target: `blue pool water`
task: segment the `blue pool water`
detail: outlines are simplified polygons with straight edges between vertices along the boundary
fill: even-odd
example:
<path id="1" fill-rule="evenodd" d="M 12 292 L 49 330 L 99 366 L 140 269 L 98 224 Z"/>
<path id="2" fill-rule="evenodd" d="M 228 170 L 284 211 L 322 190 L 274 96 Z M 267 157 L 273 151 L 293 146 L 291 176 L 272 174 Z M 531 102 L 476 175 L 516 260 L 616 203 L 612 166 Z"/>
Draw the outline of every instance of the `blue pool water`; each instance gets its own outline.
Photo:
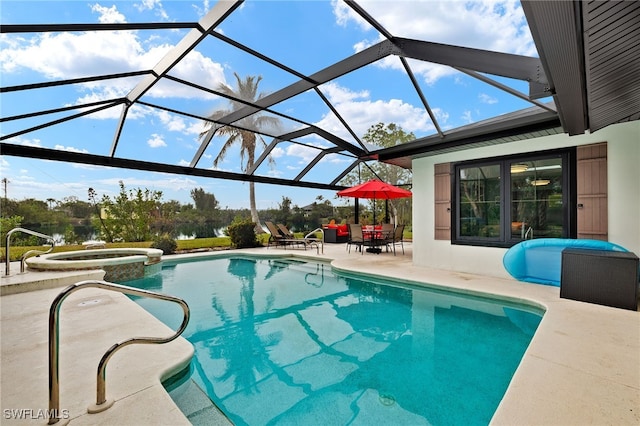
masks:
<path id="1" fill-rule="evenodd" d="M 523 306 L 398 284 L 386 285 L 369 278 L 334 274 L 328 264 L 309 263 L 287 259 L 232 257 L 179 263 L 163 267 L 160 273 L 125 284 L 185 298 L 192 311 L 191 321 L 183 336 L 194 345 L 196 351 L 189 373 L 180 382 L 195 382 L 235 425 L 355 425 L 360 424 L 427 425 L 484 425 L 489 423 L 541 319 L 541 313 Z M 180 324 L 181 312 L 169 304 L 150 299 L 135 299 L 138 303 L 174 329 Z M 187 412 L 193 424 L 207 424 L 206 414 Z"/>

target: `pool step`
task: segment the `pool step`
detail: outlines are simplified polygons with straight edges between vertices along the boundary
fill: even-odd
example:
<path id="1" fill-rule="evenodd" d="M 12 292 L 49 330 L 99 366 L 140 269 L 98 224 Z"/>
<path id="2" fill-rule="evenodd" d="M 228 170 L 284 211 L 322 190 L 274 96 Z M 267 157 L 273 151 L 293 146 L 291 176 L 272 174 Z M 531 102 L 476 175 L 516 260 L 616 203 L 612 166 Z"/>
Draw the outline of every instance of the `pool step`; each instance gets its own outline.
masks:
<path id="1" fill-rule="evenodd" d="M 191 378 L 169 391 L 171 397 L 193 426 L 203 425 L 214 426 L 232 426 L 233 424 L 216 406 L 211 400 Z"/>
<path id="2" fill-rule="evenodd" d="M 272 259 L 268 261 L 268 265 L 275 271 L 281 270 L 298 271 L 307 274 L 320 274 L 331 270 L 331 266 L 327 264 L 294 260 L 288 259 Z"/>

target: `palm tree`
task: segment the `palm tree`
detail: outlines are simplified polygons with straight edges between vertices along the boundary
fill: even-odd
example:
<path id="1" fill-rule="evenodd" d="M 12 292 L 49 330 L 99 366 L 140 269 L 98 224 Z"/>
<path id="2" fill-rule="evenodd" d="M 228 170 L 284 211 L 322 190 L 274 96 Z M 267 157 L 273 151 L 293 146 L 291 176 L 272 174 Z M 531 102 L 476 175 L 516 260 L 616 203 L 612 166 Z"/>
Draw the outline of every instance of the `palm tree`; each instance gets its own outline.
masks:
<path id="1" fill-rule="evenodd" d="M 258 85 L 263 77 L 247 76 L 243 81 L 238 74 L 234 73 L 237 83 L 237 91 L 225 84 L 220 84 L 217 90 L 230 98 L 230 108 L 214 111 L 209 117 L 209 121 L 205 122 L 205 130 L 198 136 L 202 141 L 210 132 L 227 138 L 219 153 L 213 162 L 213 166 L 217 167 L 219 163 L 223 161 L 229 148 L 240 142 L 240 152 L 241 168 L 243 172 L 251 170 L 254 165 L 256 148 L 258 143 L 267 146 L 261 135 L 246 129 L 277 129 L 280 125 L 280 120 L 276 117 L 266 116 L 259 112 L 253 114 L 234 123 L 237 127 L 220 124 L 216 121 L 243 107 L 248 103 L 253 103 L 267 95 L 258 91 Z M 255 182 L 249 181 L 249 190 L 251 219 L 256 225 L 257 231 L 264 232 L 261 227 L 258 215 L 255 198 Z M 268 160 L 271 166 L 275 163 L 270 156 Z"/>

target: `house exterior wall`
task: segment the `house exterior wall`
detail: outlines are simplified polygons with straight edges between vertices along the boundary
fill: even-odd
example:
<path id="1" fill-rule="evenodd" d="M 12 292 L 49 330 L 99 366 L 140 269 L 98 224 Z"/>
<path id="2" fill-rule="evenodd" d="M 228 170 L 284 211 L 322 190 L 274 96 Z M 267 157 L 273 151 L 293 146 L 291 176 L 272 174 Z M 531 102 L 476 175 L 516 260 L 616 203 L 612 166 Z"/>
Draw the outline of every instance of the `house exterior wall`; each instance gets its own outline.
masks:
<path id="1" fill-rule="evenodd" d="M 462 161 L 590 144 L 602 142 L 607 142 L 608 189 L 608 222 L 609 240 L 624 247 L 640 256 L 640 120 L 626 123 L 609 126 L 594 133 L 575 136 L 561 135 L 548 136 L 527 140 L 413 159 L 413 264 L 421 266 L 502 277 L 509 277 L 503 266 L 502 261 L 506 248 L 500 248 L 454 245 L 449 240 L 434 240 L 434 164 Z"/>

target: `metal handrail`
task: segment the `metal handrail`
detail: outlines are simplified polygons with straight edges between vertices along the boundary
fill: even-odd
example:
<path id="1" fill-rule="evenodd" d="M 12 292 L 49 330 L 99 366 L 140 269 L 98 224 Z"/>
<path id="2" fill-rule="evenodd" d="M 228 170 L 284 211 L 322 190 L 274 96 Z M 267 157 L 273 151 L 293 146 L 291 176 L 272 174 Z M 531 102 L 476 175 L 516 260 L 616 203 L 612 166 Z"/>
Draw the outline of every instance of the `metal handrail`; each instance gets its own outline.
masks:
<path id="1" fill-rule="evenodd" d="M 35 249 L 27 251 L 21 256 L 20 263 L 20 272 L 21 274 L 25 272 L 25 268 L 26 260 L 29 256 L 36 255 L 47 254 L 53 251 L 54 246 L 52 243 L 52 245 L 48 250 L 44 251 Z"/>
<path id="2" fill-rule="evenodd" d="M 40 253 L 42 254 L 51 252 L 54 248 L 55 242 L 54 237 L 47 235 L 34 231 L 19 227 L 17 227 L 9 231 L 6 236 L 6 242 L 5 247 L 6 251 L 5 268 L 5 276 L 10 276 L 10 238 L 13 233 L 18 231 L 22 232 L 42 238 L 51 241 L 51 247 L 48 251 Z M 21 273 L 24 272 L 24 262 L 28 254 L 33 254 L 33 250 L 24 254 L 21 258 Z"/>
<path id="3" fill-rule="evenodd" d="M 183 309 L 184 317 L 181 325 L 173 336 L 165 338 L 143 337 L 134 337 L 115 344 L 108 349 L 99 362 L 97 372 L 97 388 L 96 405 L 91 407 L 87 412 L 96 413 L 108 409 L 114 402 L 107 403 L 106 394 L 106 365 L 113 354 L 118 350 L 128 345 L 137 343 L 144 344 L 161 344 L 171 342 L 180 336 L 186 328 L 190 317 L 190 309 L 185 301 L 176 297 L 99 280 L 87 280 L 70 285 L 57 296 L 52 303 L 49 313 L 49 413 L 53 414 L 49 420 L 48 424 L 55 424 L 60 420 L 59 377 L 58 367 L 59 361 L 59 313 L 62 302 L 72 293 L 83 288 L 99 288 L 137 296 L 143 296 L 178 303 Z"/>
<path id="4" fill-rule="evenodd" d="M 524 235 L 524 239 L 527 240 L 530 233 L 530 239 L 533 239 L 533 235 L 534 231 L 532 227 L 529 227 Z"/>
<path id="5" fill-rule="evenodd" d="M 305 245 L 311 245 L 315 244 L 316 246 L 317 253 L 320 254 L 320 249 L 322 250 L 322 254 L 324 254 L 323 244 L 324 240 L 324 230 L 320 227 L 306 234 L 304 238 Z M 318 231 L 323 235 L 319 240 L 315 235 Z"/>

